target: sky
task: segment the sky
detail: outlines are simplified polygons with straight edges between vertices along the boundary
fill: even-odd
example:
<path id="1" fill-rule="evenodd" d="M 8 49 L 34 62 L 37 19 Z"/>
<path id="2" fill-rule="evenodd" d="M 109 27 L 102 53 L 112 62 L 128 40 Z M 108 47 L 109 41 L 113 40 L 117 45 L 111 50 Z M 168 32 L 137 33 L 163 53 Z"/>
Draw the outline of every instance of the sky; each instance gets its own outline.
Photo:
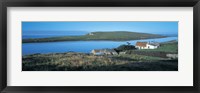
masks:
<path id="1" fill-rule="evenodd" d="M 68 32 L 71 31 L 83 31 L 87 32 L 104 31 L 102 32 L 111 31 L 121 31 L 140 32 L 144 33 L 161 34 L 178 34 L 178 22 L 140 22 L 104 22 L 106 21 L 100 22 L 36 22 L 32 21 L 34 22 L 22 22 L 22 32 L 24 33 L 28 33 L 41 32 L 48 33 L 48 31 L 54 32 L 56 33 L 60 31 Z"/>

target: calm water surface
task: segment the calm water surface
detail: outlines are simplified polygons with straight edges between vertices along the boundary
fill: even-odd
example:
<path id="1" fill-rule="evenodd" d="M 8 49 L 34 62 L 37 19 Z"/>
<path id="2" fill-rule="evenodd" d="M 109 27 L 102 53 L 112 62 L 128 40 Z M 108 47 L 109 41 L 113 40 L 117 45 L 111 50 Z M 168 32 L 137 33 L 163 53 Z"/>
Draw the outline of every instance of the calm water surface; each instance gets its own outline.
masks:
<path id="1" fill-rule="evenodd" d="M 78 36 L 87 34 L 89 32 L 79 31 L 66 31 L 68 32 L 62 31 L 57 31 L 59 32 L 53 31 L 30 31 L 26 32 L 27 31 L 23 32 L 23 36 L 22 37 L 23 39 L 36 38 L 44 38 L 53 37 L 68 36 Z"/>
<path id="2" fill-rule="evenodd" d="M 115 48 L 123 44 L 126 44 L 126 42 L 130 42 L 132 46 L 133 44 L 134 46 L 137 41 L 148 41 L 165 42 L 173 40 L 177 40 L 179 38 L 175 37 L 168 37 L 166 38 L 150 39 L 143 40 L 139 40 L 123 41 L 71 41 L 57 42 L 53 42 L 37 43 L 26 43 L 22 44 L 22 55 L 25 55 L 39 53 L 60 53 L 73 51 L 74 52 L 78 52 L 89 53 L 94 49 L 112 48 Z"/>

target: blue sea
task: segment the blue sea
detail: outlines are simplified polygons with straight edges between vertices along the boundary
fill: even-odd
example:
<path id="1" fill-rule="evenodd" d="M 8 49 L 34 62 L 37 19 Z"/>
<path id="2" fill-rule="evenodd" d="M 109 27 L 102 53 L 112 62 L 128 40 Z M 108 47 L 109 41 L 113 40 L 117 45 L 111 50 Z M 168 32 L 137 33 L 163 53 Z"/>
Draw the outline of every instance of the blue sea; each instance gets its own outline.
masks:
<path id="1" fill-rule="evenodd" d="M 178 40 L 178 37 L 176 36 L 172 36 L 170 37 L 163 38 L 151 39 L 140 40 L 122 41 L 71 41 L 55 42 L 51 42 L 33 43 L 23 43 L 22 46 L 22 55 L 25 55 L 39 53 L 57 53 L 72 52 L 76 52 L 89 53 L 94 49 L 112 48 L 115 48 L 123 44 L 127 44 L 128 41 L 129 43 L 130 41 L 131 45 L 136 45 L 134 44 L 138 41 L 152 41 L 161 42 L 165 42 L 173 40 Z M 23 39 L 28 38 L 38 38 L 51 37 L 62 36 L 66 36 L 66 34 L 59 34 L 55 35 L 56 34 L 52 35 L 33 35 L 27 36 L 29 35 L 23 35 Z M 68 34 L 68 36 L 79 35 L 83 35 L 87 33 L 80 33 L 78 34 Z"/>
<path id="2" fill-rule="evenodd" d="M 27 32 L 23 32 L 22 39 L 37 38 L 44 38 L 53 37 L 68 36 L 78 36 L 87 34 L 89 32 L 81 31 L 66 31 L 68 32 L 64 31 L 29 31 Z"/>

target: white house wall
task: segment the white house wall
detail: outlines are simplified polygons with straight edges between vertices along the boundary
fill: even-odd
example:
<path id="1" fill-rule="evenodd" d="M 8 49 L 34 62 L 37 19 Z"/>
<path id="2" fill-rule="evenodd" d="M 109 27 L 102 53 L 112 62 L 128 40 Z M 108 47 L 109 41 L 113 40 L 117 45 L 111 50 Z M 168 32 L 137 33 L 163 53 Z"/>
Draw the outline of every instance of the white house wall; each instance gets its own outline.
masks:
<path id="1" fill-rule="evenodd" d="M 157 47 L 158 46 L 149 45 L 148 43 L 147 48 L 148 49 L 156 49 Z"/>
<path id="2" fill-rule="evenodd" d="M 136 46 L 137 49 L 155 49 L 159 47 L 157 46 L 155 46 L 147 44 L 147 46 L 145 47 Z"/>

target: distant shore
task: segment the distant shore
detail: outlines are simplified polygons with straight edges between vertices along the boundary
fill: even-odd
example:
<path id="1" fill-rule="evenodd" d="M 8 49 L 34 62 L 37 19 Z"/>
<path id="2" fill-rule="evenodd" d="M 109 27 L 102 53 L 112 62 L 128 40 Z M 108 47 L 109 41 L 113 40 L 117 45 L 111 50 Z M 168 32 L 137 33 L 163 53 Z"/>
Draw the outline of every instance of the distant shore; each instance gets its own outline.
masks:
<path id="1" fill-rule="evenodd" d="M 101 40 L 110 41 L 121 41 L 136 40 L 147 39 L 164 38 L 168 36 L 156 35 L 157 34 L 142 33 L 135 32 L 119 31 L 115 31 L 113 32 L 92 32 L 82 36 L 64 36 L 58 37 L 42 38 L 27 39 L 23 39 L 22 42 L 23 43 L 32 43 L 47 42 L 51 42 L 68 41 L 103 41 Z"/>

